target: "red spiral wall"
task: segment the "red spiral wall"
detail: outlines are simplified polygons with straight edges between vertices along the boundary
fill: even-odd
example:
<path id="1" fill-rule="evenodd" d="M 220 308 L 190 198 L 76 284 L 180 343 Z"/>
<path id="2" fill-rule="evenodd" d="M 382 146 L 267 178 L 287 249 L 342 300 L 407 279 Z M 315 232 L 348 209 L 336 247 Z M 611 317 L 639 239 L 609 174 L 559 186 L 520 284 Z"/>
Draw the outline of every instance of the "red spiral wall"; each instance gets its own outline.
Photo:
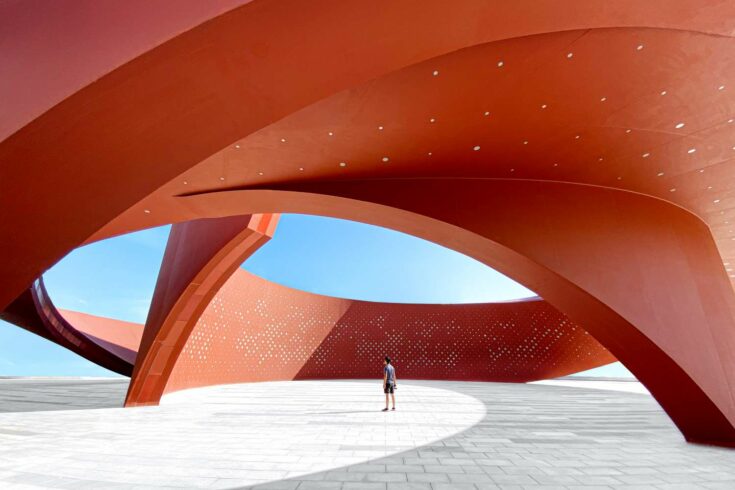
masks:
<path id="1" fill-rule="evenodd" d="M 166 387 L 166 392 L 215 384 L 273 380 L 332 378 L 375 378 L 381 375 L 382 357 L 387 354 L 393 358 L 400 378 L 451 379 L 519 382 L 560 376 L 614 362 L 615 358 L 593 338 L 544 301 L 534 300 L 505 303 L 442 305 L 376 303 L 321 296 L 280 286 L 238 269 L 223 287 L 201 317 L 180 355 Z"/>

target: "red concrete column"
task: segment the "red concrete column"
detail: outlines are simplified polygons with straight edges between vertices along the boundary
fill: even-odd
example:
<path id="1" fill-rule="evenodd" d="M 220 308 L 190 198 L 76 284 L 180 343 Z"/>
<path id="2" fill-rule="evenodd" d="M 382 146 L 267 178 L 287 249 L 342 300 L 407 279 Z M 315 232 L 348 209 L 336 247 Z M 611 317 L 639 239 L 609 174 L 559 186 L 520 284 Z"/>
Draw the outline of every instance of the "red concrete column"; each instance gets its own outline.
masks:
<path id="1" fill-rule="evenodd" d="M 190 333 L 203 311 L 226 280 L 240 265 L 249 256 L 270 239 L 277 223 L 278 216 L 267 214 L 204 219 L 174 225 L 171 231 L 158 279 L 125 403 L 125 406 L 154 405 L 158 403 L 174 364 Z"/>

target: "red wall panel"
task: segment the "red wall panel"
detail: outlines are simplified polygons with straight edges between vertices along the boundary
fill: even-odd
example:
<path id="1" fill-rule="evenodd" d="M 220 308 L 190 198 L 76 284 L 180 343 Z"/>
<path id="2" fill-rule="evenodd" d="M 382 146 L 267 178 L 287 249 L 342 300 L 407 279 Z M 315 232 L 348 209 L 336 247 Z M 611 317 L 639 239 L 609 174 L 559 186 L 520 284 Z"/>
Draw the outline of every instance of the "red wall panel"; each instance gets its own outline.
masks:
<path id="1" fill-rule="evenodd" d="M 238 269 L 222 288 L 200 318 L 174 367 L 165 392 L 215 384 L 275 380 L 335 378 L 380 378 L 383 356 L 390 355 L 394 360 L 399 378 L 479 380 L 520 382 L 564 375 L 613 362 L 615 358 L 587 333 L 543 300 L 534 300 L 504 303 L 445 305 L 377 303 L 326 297 L 284 287 Z"/>

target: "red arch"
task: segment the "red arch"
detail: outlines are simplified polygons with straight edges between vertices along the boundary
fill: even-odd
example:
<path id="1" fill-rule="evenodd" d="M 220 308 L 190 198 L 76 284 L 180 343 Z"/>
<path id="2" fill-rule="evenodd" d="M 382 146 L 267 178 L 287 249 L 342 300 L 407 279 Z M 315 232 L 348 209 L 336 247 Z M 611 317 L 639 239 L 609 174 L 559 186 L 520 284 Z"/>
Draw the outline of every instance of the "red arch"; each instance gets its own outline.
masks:
<path id="1" fill-rule="evenodd" d="M 269 240 L 277 224 L 278 216 L 267 214 L 204 219 L 174 225 L 170 235 L 152 301 L 139 351 L 139 359 L 134 369 L 125 404 L 131 406 L 158 404 L 176 359 L 203 311 L 224 283 L 243 261 Z"/>
<path id="2" fill-rule="evenodd" d="M 731 328 L 735 309 L 729 283 L 719 264 L 719 257 L 707 225 L 686 210 L 659 199 L 614 189 L 550 182 L 443 179 L 407 181 L 403 179 L 304 184 L 291 187 L 300 190 L 235 190 L 180 197 L 178 219 L 187 219 L 187 214 L 224 216 L 243 211 L 318 214 L 366 222 L 416 235 L 472 256 L 532 289 L 591 334 L 643 382 L 690 441 L 730 445 L 735 438 L 732 383 L 735 366 L 735 331 Z"/>

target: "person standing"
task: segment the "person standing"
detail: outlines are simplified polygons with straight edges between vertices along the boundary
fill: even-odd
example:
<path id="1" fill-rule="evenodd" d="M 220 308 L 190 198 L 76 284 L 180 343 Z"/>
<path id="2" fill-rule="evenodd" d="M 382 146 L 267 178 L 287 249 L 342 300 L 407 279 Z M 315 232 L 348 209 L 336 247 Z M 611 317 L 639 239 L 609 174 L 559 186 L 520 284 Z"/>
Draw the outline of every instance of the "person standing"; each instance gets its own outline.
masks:
<path id="1" fill-rule="evenodd" d="M 385 407 L 382 411 L 389 411 L 389 395 L 392 401 L 392 410 L 395 410 L 395 400 L 396 378 L 395 369 L 391 362 L 390 357 L 386 356 L 384 359 L 384 368 L 383 387 L 385 395 Z"/>

